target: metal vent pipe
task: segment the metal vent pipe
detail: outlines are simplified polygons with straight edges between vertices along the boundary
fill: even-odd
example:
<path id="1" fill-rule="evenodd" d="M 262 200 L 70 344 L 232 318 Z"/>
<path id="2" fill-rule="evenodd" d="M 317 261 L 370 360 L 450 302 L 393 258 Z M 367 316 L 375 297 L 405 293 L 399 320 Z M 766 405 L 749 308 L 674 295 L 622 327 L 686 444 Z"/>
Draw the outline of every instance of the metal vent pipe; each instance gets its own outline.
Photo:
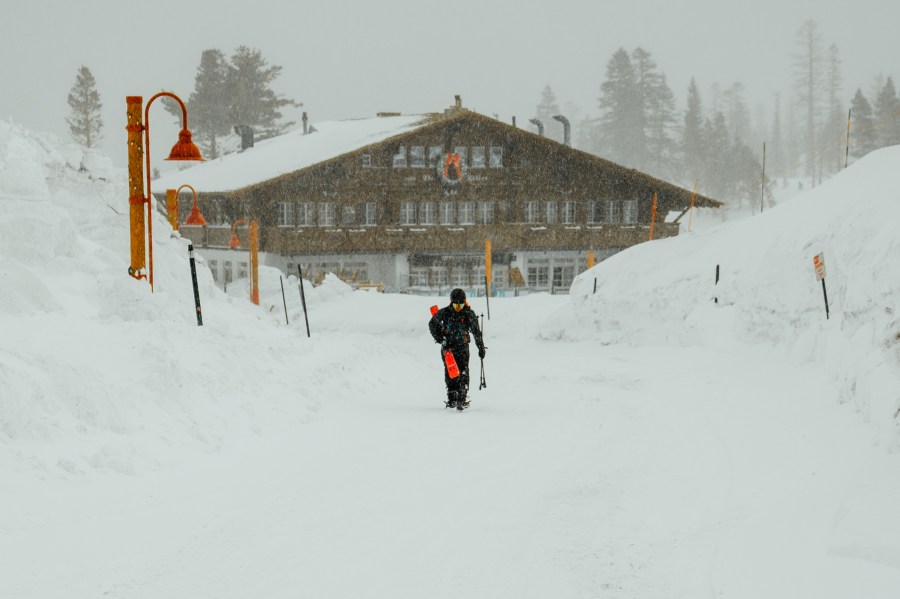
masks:
<path id="1" fill-rule="evenodd" d="M 544 133 L 544 127 L 543 123 L 539 120 L 535 118 L 533 118 L 528 121 L 538 127 L 538 135 L 543 137 Z"/>
<path id="2" fill-rule="evenodd" d="M 561 115 L 554 115 L 552 118 L 562 123 L 564 128 L 564 144 L 569 147 L 571 147 L 570 127 L 570 123 L 568 119 Z"/>

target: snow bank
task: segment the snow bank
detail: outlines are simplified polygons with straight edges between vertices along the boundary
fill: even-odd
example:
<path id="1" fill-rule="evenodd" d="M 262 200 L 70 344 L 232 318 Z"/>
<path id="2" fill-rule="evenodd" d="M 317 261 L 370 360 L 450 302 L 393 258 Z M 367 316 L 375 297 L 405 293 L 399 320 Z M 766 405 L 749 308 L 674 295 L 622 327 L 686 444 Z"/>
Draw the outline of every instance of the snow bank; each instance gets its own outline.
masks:
<path id="1" fill-rule="evenodd" d="M 692 234 L 641 244 L 600 263 L 575 279 L 571 288 L 571 305 L 546 322 L 542 337 L 593 339 L 606 343 L 704 345 L 728 349 L 732 340 L 768 345 L 796 363 L 815 362 L 824 367 L 841 388 L 844 401 L 852 402 L 865 419 L 873 422 L 878 440 L 897 448 L 897 412 L 900 405 L 900 239 L 894 226 L 900 219 L 900 146 L 875 152 L 824 184 L 754 218 L 720 224 Z M 830 319 L 826 320 L 822 288 L 813 271 L 813 255 L 824 252 Z M 720 269 L 720 282 L 715 286 L 716 266 Z"/>

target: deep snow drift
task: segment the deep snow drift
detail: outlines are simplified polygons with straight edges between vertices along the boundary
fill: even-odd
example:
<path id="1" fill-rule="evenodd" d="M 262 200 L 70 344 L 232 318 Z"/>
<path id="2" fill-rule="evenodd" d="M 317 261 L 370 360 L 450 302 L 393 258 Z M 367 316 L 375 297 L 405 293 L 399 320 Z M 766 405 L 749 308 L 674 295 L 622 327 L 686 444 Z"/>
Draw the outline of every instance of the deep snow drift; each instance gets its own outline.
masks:
<path id="1" fill-rule="evenodd" d="M 577 277 L 570 295 L 492 299 L 485 327 L 487 389 L 476 390 L 480 364 L 473 361 L 473 406 L 463 414 L 443 410 L 440 360 L 426 328 L 429 306 L 447 299 L 356 292 L 333 277 L 314 289 L 306 282 L 312 337 L 306 336 L 295 277 L 284 279 L 290 325 L 285 325 L 278 272 L 261 268 L 261 306 L 252 306 L 240 281 L 223 294 L 199 261 L 204 327 L 196 327 L 185 240 L 173 235 L 162 215 L 154 220 L 156 293 L 129 277 L 125 178 L 104 157 L 0 121 L 0 564 L 0 597 L 540 597 L 895 597 L 900 595 L 900 482 L 896 410 L 900 404 L 897 242 L 891 227 L 898 219 L 898 147 L 877 152 L 820 187 L 754 218 L 708 226 L 714 219 L 696 219 L 694 233 L 631 248 Z M 824 251 L 831 316 L 827 322 L 811 256 Z M 471 299 L 477 313 L 488 313 L 483 298 Z"/>

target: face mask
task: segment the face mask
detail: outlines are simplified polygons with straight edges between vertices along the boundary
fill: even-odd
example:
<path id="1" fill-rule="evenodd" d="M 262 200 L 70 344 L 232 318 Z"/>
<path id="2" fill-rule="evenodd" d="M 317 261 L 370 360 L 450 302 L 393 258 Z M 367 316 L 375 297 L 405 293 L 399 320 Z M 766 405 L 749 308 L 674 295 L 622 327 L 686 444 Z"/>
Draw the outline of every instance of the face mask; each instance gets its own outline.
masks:
<path id="1" fill-rule="evenodd" d="M 458 303 L 453 303 L 452 305 L 455 311 L 460 311 L 464 306 L 464 304 Z"/>

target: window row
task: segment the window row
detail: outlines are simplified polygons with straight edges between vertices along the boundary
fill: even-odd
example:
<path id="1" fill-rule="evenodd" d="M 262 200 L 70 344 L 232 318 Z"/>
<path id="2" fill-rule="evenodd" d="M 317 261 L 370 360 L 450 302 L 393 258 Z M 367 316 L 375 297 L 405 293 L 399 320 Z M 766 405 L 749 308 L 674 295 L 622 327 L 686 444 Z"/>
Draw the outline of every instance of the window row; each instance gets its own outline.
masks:
<path id="1" fill-rule="evenodd" d="M 397 153 L 393 155 L 392 162 L 393 168 L 436 168 L 444 165 L 446 158 L 446 154 L 443 146 L 399 146 Z M 501 146 L 474 146 L 470 147 L 462 146 L 453 147 L 453 154 L 459 154 L 460 160 L 460 167 L 477 169 L 486 168 L 503 168 L 503 151 Z M 365 168 L 371 166 L 371 154 L 363 154 L 362 164 Z"/>
<path id="2" fill-rule="evenodd" d="M 523 222 L 529 224 L 562 224 L 573 225 L 583 222 L 590 224 L 636 224 L 638 220 L 638 200 L 591 200 L 586 202 L 549 200 L 545 201 L 531 200 L 524 203 L 522 214 L 512 217 L 512 222 Z M 402 225 L 486 225 L 495 223 L 495 213 L 499 205 L 506 211 L 506 202 L 482 201 L 401 202 L 398 223 Z M 339 216 L 335 202 L 283 202 L 278 205 L 276 224 L 281 227 L 356 225 L 371 226 L 377 224 L 377 204 L 373 202 L 341 205 Z"/>
<path id="3" fill-rule="evenodd" d="M 485 279 L 485 267 L 482 265 L 468 266 L 459 265 L 449 266 L 411 267 L 409 273 L 408 287 L 467 287 L 484 285 Z M 492 285 L 496 287 L 506 287 L 509 283 L 509 267 L 502 265 L 495 265 L 492 269 Z"/>

